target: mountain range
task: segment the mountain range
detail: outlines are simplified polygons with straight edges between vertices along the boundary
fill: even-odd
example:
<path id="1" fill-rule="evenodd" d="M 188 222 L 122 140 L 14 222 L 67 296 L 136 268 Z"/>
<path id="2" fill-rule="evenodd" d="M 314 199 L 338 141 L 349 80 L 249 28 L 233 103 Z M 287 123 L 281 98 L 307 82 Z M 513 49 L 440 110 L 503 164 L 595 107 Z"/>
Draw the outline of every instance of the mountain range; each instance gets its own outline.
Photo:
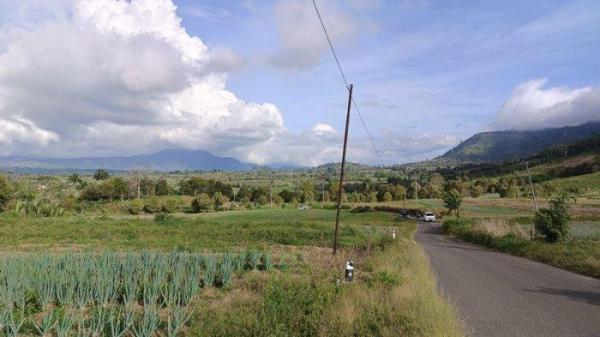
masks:
<path id="1" fill-rule="evenodd" d="M 78 171 L 92 171 L 99 168 L 103 168 L 114 171 L 148 170 L 161 171 L 202 171 L 219 170 L 232 171 L 249 170 L 258 167 L 230 157 L 220 157 L 203 150 L 169 149 L 150 154 L 112 157 L 54 158 L 39 158 L 14 156 L 0 157 L 0 169 L 23 173 L 44 173 Z M 481 163 L 485 162 L 496 163 L 530 157 L 546 149 L 560 145 L 568 144 L 600 134 L 600 122 L 587 122 L 581 125 L 537 130 L 514 130 L 485 132 L 476 134 L 458 145 L 441 156 L 427 163 L 435 165 L 469 163 Z M 283 165 L 272 165 L 271 167 L 286 167 Z"/>
<path id="2" fill-rule="evenodd" d="M 48 170 L 52 171 L 71 170 L 91 170 L 102 168 L 117 171 L 142 170 L 170 171 L 183 170 L 220 170 L 235 171 L 253 169 L 254 165 L 241 162 L 233 158 L 216 156 L 206 151 L 178 149 L 171 149 L 143 155 L 112 157 L 68 158 L 64 159 L 58 158 L 4 157 L 0 158 L 0 168 L 16 171 L 23 171 L 36 172 Z"/>

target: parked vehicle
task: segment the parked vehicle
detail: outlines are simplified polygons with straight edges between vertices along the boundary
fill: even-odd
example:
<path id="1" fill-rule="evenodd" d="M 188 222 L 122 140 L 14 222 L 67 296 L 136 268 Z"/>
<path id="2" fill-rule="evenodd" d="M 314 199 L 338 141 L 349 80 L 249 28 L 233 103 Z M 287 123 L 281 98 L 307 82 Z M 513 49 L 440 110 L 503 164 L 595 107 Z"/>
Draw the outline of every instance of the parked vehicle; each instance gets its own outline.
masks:
<path id="1" fill-rule="evenodd" d="M 424 217 L 424 221 L 427 222 L 435 222 L 436 220 L 436 219 L 435 215 L 431 212 L 425 212 Z"/>

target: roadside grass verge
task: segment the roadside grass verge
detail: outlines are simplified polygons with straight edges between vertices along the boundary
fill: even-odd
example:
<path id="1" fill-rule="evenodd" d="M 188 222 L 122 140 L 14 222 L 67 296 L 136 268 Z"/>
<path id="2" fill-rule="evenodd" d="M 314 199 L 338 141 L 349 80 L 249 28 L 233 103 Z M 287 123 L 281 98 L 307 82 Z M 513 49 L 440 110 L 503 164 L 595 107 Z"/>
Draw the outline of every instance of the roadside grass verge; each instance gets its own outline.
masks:
<path id="1" fill-rule="evenodd" d="M 204 303 L 199 305 L 198 324 L 194 326 L 191 335 L 204 336 L 426 336 L 464 336 L 453 309 L 440 297 L 427 260 L 420 247 L 411 239 L 416 227 L 415 223 L 394 223 L 398 226 L 399 238 L 395 241 L 388 241 L 386 245 L 377 247 L 362 256 L 360 250 L 346 248 L 337 256 L 321 252 L 306 253 L 300 263 L 291 264 L 290 269 L 274 271 L 269 279 L 262 274 L 251 274 L 237 289 L 235 299 L 226 293 L 203 298 Z M 343 272 L 343 265 L 347 258 L 353 258 L 356 263 L 356 281 L 350 285 L 337 282 Z"/>
<path id="2" fill-rule="evenodd" d="M 470 219 L 457 219 L 453 218 L 444 220 L 443 228 L 445 232 L 462 240 L 481 245 L 488 248 L 527 258 L 596 278 L 600 278 L 600 240 L 594 239 L 583 239 L 575 237 L 563 242 L 550 244 L 538 239 L 530 240 L 519 234 L 523 230 L 518 228 L 512 231 L 493 232 L 482 230 L 480 226 L 474 224 L 478 220 Z"/>

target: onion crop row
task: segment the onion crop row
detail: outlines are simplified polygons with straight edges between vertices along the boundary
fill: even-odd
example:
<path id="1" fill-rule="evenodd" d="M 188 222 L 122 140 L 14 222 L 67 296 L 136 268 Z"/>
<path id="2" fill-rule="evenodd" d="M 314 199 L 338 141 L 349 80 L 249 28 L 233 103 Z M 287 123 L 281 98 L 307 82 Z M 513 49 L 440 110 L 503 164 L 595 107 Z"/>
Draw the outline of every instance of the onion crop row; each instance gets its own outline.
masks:
<path id="1" fill-rule="evenodd" d="M 25 326 L 33 335 L 46 336 L 71 336 L 76 329 L 77 336 L 86 337 L 104 336 L 119 337 L 125 336 L 144 337 L 152 336 L 158 329 L 162 329 L 167 337 L 178 336 L 190 317 L 189 305 L 204 287 L 228 287 L 236 274 L 247 270 L 272 268 L 271 255 L 248 250 L 247 252 L 217 256 L 177 252 L 169 254 L 150 252 L 120 254 L 112 252 L 104 252 L 99 254 L 70 252 L 57 255 L 28 254 L 0 259 L 0 335 L 17 336 Z"/>

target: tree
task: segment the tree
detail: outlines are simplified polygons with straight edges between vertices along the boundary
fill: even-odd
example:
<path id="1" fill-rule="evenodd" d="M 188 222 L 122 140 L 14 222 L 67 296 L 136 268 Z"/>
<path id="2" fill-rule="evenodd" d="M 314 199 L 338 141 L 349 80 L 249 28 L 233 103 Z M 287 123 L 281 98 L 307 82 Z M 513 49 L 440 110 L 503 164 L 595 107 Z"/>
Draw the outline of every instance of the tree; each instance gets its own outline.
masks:
<path id="1" fill-rule="evenodd" d="M 110 176 L 107 170 L 105 169 L 99 169 L 94 173 L 93 178 L 96 180 L 106 180 L 110 178 Z"/>
<path id="2" fill-rule="evenodd" d="M 430 181 L 428 185 L 429 195 L 430 198 L 435 198 L 437 199 L 443 196 L 443 191 L 445 183 L 445 179 L 444 178 L 441 174 L 436 172 L 431 175 Z"/>
<path id="3" fill-rule="evenodd" d="M 127 183 L 123 178 L 119 177 L 116 177 L 112 179 L 113 188 L 113 192 L 112 199 L 124 199 L 127 197 L 129 190 L 128 192 L 128 187 Z"/>
<path id="4" fill-rule="evenodd" d="M 314 186 L 311 182 L 307 181 L 308 182 L 303 183 L 302 190 L 302 201 L 306 203 L 309 202 L 314 201 Z"/>
<path id="5" fill-rule="evenodd" d="M 252 196 L 252 192 L 250 188 L 246 186 L 241 186 L 236 195 L 237 200 L 241 202 L 248 202 L 251 200 Z"/>
<path id="6" fill-rule="evenodd" d="M 75 184 L 79 183 L 81 180 L 80 175 L 76 173 L 72 173 L 67 179 L 67 181 L 72 183 Z"/>
<path id="7" fill-rule="evenodd" d="M 279 194 L 280 197 L 287 203 L 291 202 L 295 195 L 294 193 L 286 189 L 283 189 Z"/>
<path id="8" fill-rule="evenodd" d="M 541 209 L 536 212 L 534 220 L 535 229 L 546 241 L 552 243 L 562 241 L 568 238 L 570 227 L 570 219 L 569 208 L 568 208 L 566 195 L 563 194 L 550 201 L 550 207 L 546 209 Z"/>
<path id="9" fill-rule="evenodd" d="M 448 209 L 448 211 L 449 215 L 452 211 L 455 211 L 457 217 L 460 217 L 460 211 L 459 213 L 460 206 L 462 202 L 462 198 L 460 192 L 455 189 L 453 189 L 449 191 L 444 195 L 444 207 Z"/>
<path id="10" fill-rule="evenodd" d="M 268 199 L 265 195 L 259 195 L 256 201 L 259 205 L 265 205 L 267 204 L 269 200 Z"/>
<path id="11" fill-rule="evenodd" d="M 219 191 L 215 192 L 212 199 L 213 199 L 213 202 L 215 210 L 221 210 L 229 201 L 229 199 Z"/>
<path id="12" fill-rule="evenodd" d="M 2 175 L 0 175 L 0 210 L 2 210 L 11 198 L 12 191 L 9 183 L 8 179 Z"/>
<path id="13" fill-rule="evenodd" d="M 389 202 L 393 200 L 392 195 L 390 192 L 385 192 L 384 196 L 383 197 L 383 201 L 385 202 Z"/>
<path id="14" fill-rule="evenodd" d="M 401 185 L 397 185 L 392 188 L 392 193 L 394 200 L 398 200 L 401 201 L 406 200 L 406 189 Z"/>
<path id="15" fill-rule="evenodd" d="M 155 188 L 155 194 L 158 196 L 165 196 L 169 194 L 169 187 L 166 179 L 164 178 L 160 178 L 157 182 Z"/>
<path id="16" fill-rule="evenodd" d="M 191 207 L 193 212 L 196 213 L 203 211 L 209 211 L 212 205 L 211 199 L 209 195 L 205 193 L 202 193 L 192 200 Z"/>
<path id="17" fill-rule="evenodd" d="M 469 192 L 472 197 L 477 198 L 483 194 L 484 192 L 485 191 L 483 187 L 479 185 L 473 185 L 469 188 Z"/>
<path id="18" fill-rule="evenodd" d="M 140 190 L 142 195 L 147 196 L 152 196 L 156 195 L 156 185 L 153 179 L 147 177 L 143 177 L 140 181 Z"/>

